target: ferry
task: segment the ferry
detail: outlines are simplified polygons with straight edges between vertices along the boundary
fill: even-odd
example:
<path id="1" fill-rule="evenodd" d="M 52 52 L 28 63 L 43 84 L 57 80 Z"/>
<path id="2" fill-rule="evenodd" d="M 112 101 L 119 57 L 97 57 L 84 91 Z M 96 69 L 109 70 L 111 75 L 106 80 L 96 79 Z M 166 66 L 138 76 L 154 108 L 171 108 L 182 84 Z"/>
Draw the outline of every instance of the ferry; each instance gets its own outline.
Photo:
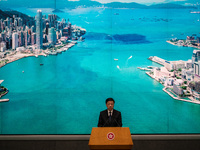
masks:
<path id="1" fill-rule="evenodd" d="M 189 13 L 198 13 L 199 15 L 200 11 L 192 11 Z"/>
<path id="2" fill-rule="evenodd" d="M 8 102 L 10 100 L 8 99 L 0 99 L 0 102 Z"/>

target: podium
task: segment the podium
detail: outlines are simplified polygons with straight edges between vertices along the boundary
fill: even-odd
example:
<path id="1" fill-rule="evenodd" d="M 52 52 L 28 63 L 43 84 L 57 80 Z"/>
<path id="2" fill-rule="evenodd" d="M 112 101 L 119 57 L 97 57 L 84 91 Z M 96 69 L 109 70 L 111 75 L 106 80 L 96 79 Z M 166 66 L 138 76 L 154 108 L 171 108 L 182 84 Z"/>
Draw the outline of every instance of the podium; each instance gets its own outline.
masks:
<path id="1" fill-rule="evenodd" d="M 96 128 L 92 128 L 91 136 L 90 137 L 89 144 L 88 144 L 91 150 L 103 150 L 101 149 L 108 150 L 131 150 L 132 146 L 133 146 L 133 142 L 131 137 L 130 130 L 128 127 L 98 127 Z"/>

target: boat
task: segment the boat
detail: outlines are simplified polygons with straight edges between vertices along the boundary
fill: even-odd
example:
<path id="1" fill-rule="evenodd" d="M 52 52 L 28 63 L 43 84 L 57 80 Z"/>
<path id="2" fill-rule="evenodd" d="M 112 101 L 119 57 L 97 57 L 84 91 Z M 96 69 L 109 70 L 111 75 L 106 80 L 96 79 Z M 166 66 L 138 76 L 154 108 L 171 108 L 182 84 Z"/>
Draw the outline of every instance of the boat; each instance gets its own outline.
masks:
<path id="1" fill-rule="evenodd" d="M 151 66 L 147 66 L 147 68 L 153 69 L 155 67 Z"/>
<path id="2" fill-rule="evenodd" d="M 118 61 L 118 59 L 114 58 L 115 61 Z"/>
<path id="3" fill-rule="evenodd" d="M 200 13 L 200 11 L 192 11 L 189 13 Z"/>
<path id="4" fill-rule="evenodd" d="M 45 65 L 41 63 L 40 66 Z"/>
<path id="5" fill-rule="evenodd" d="M 0 99 L 0 102 L 8 102 L 10 100 L 8 99 Z"/>

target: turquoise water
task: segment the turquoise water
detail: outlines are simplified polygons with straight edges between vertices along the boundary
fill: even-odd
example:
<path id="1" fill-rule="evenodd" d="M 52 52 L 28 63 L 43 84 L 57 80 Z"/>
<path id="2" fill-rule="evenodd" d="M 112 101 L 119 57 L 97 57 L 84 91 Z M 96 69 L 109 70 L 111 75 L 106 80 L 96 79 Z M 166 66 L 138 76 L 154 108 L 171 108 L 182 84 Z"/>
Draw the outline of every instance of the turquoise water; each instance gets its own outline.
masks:
<path id="1" fill-rule="evenodd" d="M 0 103 L 1 120 L 0 129 L 2 134 L 90 134 L 92 128 L 97 126 L 100 111 L 106 109 L 105 100 L 108 97 L 113 97 L 116 101 L 115 108 L 121 111 L 122 117 L 123 127 L 129 127 L 132 134 L 200 133 L 200 105 L 174 100 L 169 95 L 162 91 L 163 86 L 146 75 L 144 71 L 137 69 L 137 67 L 157 66 L 159 65 L 146 59 L 150 56 L 157 56 L 167 60 L 187 60 L 192 58 L 193 48 L 172 46 L 165 41 L 173 37 L 184 38 L 188 35 L 199 34 L 199 29 L 198 14 L 190 14 L 188 10 L 167 10 L 123 9 L 99 9 L 89 8 L 87 9 L 65 10 L 65 13 L 59 13 L 60 18 L 69 18 L 71 23 L 84 28 L 87 30 L 86 38 L 84 42 L 80 42 L 68 51 L 58 55 L 45 57 L 41 56 L 24 58 L 0 68 L 0 79 L 6 80 L 2 84 L 11 91 L 3 98 L 8 98 L 11 100 L 6 103 Z M 36 9 L 18 9 L 22 12 L 32 16 L 36 16 Z M 46 9 L 42 12 L 47 15 L 50 9 Z M 167 19 L 169 21 L 164 21 L 160 18 Z M 118 12 L 120 15 L 113 15 Z M 115 57 L 119 61 L 114 61 Z M 45 64 L 40 67 L 40 63 Z"/>

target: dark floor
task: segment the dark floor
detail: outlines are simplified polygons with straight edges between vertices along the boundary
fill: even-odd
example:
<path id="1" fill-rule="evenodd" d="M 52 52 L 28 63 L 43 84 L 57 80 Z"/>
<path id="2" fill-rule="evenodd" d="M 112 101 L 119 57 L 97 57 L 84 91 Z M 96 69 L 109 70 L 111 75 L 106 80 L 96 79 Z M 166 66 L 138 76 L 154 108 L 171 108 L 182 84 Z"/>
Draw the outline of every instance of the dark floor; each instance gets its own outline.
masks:
<path id="1" fill-rule="evenodd" d="M 90 141 L 86 140 L 79 140 L 81 141 L 75 140 L 26 140 L 17 140 L 13 141 L 7 140 L 0 140 L 0 150 L 89 150 L 88 142 Z M 132 149 L 133 150 L 200 150 L 200 140 L 133 140 L 134 145 Z"/>

